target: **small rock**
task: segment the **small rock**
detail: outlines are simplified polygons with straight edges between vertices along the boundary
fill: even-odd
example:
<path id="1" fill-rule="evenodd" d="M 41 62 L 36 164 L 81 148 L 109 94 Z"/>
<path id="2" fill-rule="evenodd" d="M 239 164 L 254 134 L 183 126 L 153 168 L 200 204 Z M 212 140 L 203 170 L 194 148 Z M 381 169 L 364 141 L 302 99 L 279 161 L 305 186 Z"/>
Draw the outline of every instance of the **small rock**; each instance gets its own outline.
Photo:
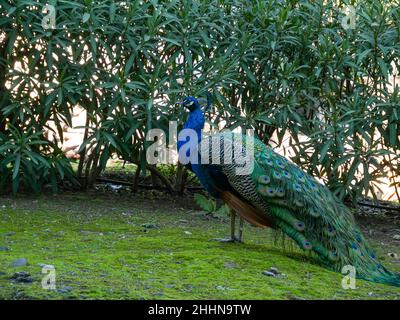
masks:
<path id="1" fill-rule="evenodd" d="M 393 236 L 393 239 L 396 240 L 400 240 L 400 235 L 398 234 L 397 234 Z"/>
<path id="2" fill-rule="evenodd" d="M 388 256 L 395 259 L 398 259 L 398 255 L 395 253 L 388 253 Z"/>
<path id="3" fill-rule="evenodd" d="M 278 269 L 274 267 L 272 267 L 268 270 L 271 272 L 275 274 L 275 275 L 279 275 L 280 273 Z"/>
<path id="4" fill-rule="evenodd" d="M 181 219 L 177 222 L 182 223 L 188 223 L 189 221 L 185 219 Z"/>
<path id="5" fill-rule="evenodd" d="M 224 291 L 227 289 L 225 287 L 221 286 L 216 286 L 217 291 L 218 290 Z"/>
<path id="6" fill-rule="evenodd" d="M 155 293 L 153 294 L 156 296 L 160 296 L 164 295 L 164 291 L 163 290 L 159 290 Z"/>
<path id="7" fill-rule="evenodd" d="M 14 260 L 12 263 L 12 267 L 15 267 L 26 266 L 28 263 L 27 259 L 23 258 L 21 258 Z"/>
<path id="8" fill-rule="evenodd" d="M 368 295 L 369 296 L 373 296 L 375 294 L 373 292 L 369 292 Z"/>
<path id="9" fill-rule="evenodd" d="M 268 271 L 263 271 L 262 274 L 268 276 L 272 277 L 276 277 L 277 275 L 275 273 Z"/>
<path id="10" fill-rule="evenodd" d="M 57 292 L 62 293 L 68 293 L 72 291 L 72 287 L 68 286 L 63 286 L 62 288 L 58 289 L 57 288 Z"/>
<path id="11" fill-rule="evenodd" d="M 29 273 L 25 272 L 16 272 L 18 273 L 14 273 L 12 277 L 10 279 L 16 282 L 21 283 L 29 283 L 33 282 L 33 280 L 30 275 Z"/>
<path id="12" fill-rule="evenodd" d="M 264 275 L 275 277 L 279 277 L 280 278 L 285 277 L 285 274 L 281 273 L 276 267 L 272 267 L 268 270 L 263 272 Z"/>
<path id="13" fill-rule="evenodd" d="M 166 284 L 165 287 L 166 288 L 170 289 L 174 287 L 174 285 L 170 284 Z"/>
<path id="14" fill-rule="evenodd" d="M 192 292 L 194 288 L 194 286 L 190 284 L 184 284 L 183 287 L 183 291 L 188 292 Z"/>
<path id="15" fill-rule="evenodd" d="M 224 265 L 225 268 L 232 269 L 237 268 L 237 265 L 235 263 L 231 262 L 226 262 Z"/>
<path id="16" fill-rule="evenodd" d="M 153 224 L 149 223 L 144 223 L 146 224 L 142 224 L 142 228 L 143 227 L 147 229 L 153 229 L 157 227 Z"/>
<path id="17" fill-rule="evenodd" d="M 8 251 L 11 250 L 7 247 L 0 247 L 0 251 Z"/>
<path id="18" fill-rule="evenodd" d="M 192 235 L 192 233 L 188 231 L 184 231 L 185 234 L 188 235 Z"/>

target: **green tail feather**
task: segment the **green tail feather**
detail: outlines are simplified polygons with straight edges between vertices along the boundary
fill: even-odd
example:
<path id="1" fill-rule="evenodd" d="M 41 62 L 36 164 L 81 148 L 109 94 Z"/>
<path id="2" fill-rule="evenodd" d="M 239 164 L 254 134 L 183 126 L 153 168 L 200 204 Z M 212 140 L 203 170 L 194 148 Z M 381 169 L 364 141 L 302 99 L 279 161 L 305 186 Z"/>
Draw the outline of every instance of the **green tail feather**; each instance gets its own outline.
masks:
<path id="1" fill-rule="evenodd" d="M 350 210 L 346 207 L 324 186 L 296 166 L 263 145 L 256 144 L 256 165 L 253 174 L 253 181 L 257 183 L 259 193 L 263 201 L 262 207 L 266 209 L 276 228 L 281 230 L 295 241 L 302 249 L 314 251 L 322 263 L 329 268 L 340 272 L 343 266 L 348 265 L 355 267 L 358 277 L 367 280 L 391 285 L 400 286 L 400 276 L 391 272 L 382 266 L 357 227 Z"/>
<path id="2" fill-rule="evenodd" d="M 328 189 L 298 167 L 266 146 L 260 141 L 255 139 L 254 147 L 255 151 L 255 163 L 253 172 L 248 176 L 238 176 L 235 169 L 235 165 L 221 165 L 222 169 L 233 188 L 252 204 L 262 210 L 274 224 L 275 228 L 292 238 L 300 247 L 306 250 L 315 252 L 323 264 L 333 270 L 341 272 L 343 266 L 350 265 L 355 267 L 358 278 L 380 283 L 400 286 L 400 276 L 384 268 L 377 259 L 356 225 L 352 214 Z M 233 140 L 231 136 L 222 133 L 221 139 Z M 221 159 L 224 154 L 223 146 L 221 148 Z M 249 142 L 243 139 L 244 145 Z"/>

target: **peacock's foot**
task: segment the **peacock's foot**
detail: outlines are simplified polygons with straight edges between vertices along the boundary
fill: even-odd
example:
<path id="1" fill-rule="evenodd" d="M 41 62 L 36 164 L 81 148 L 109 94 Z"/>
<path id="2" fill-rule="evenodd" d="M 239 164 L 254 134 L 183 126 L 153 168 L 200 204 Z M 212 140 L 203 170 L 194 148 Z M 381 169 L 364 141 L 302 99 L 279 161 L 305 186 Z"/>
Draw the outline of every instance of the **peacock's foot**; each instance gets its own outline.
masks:
<path id="1" fill-rule="evenodd" d="M 214 238 L 210 240 L 215 241 L 223 243 L 243 243 L 242 239 L 239 239 L 241 238 L 234 236 L 236 237 L 226 238 Z"/>

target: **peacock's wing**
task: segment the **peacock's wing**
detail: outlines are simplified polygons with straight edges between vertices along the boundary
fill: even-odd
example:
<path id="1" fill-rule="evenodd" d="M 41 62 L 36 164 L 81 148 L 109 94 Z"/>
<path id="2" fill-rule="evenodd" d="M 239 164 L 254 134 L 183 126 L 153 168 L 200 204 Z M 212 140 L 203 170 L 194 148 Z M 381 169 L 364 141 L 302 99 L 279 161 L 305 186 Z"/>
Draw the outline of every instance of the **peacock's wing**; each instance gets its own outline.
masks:
<path id="1" fill-rule="evenodd" d="M 207 154 L 210 161 L 219 161 L 219 165 L 226 176 L 231 186 L 246 200 L 268 218 L 273 227 L 280 230 L 297 242 L 299 246 L 305 250 L 311 250 L 318 254 L 321 261 L 335 270 L 340 270 L 343 265 L 351 265 L 356 267 L 358 275 L 363 278 L 382 282 L 398 284 L 400 279 L 388 271 L 378 262 L 355 223 L 350 210 L 346 207 L 322 184 L 285 158 L 276 153 L 257 139 L 249 139 L 241 135 L 229 133 L 221 133 L 204 139 L 207 143 L 200 148 L 202 155 Z M 243 165 L 243 159 L 250 159 L 252 165 L 250 171 L 248 165 Z"/>

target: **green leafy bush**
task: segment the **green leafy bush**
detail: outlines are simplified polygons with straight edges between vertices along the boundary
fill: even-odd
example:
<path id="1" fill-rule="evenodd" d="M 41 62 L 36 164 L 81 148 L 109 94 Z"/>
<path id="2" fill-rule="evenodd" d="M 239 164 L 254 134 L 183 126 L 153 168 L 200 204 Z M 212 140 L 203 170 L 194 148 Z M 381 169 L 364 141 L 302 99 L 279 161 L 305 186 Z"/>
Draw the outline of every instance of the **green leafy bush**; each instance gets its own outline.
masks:
<path id="1" fill-rule="evenodd" d="M 6 136 L 0 132 L 0 190 L 6 190 L 9 180 L 12 184 L 12 192 L 16 194 L 21 183 L 27 188 L 38 194 L 45 184 L 50 184 L 53 192 L 57 191 L 58 183 L 65 178 L 69 179 L 72 182 L 76 182 L 71 166 L 60 150 L 54 151 L 48 154 L 43 154 L 43 150 L 48 142 L 41 140 L 41 132 L 33 133 L 31 128 L 26 132 L 21 132 L 9 124 L 8 129 L 10 136 Z"/>
<path id="2" fill-rule="evenodd" d="M 278 148 L 288 140 L 293 152 L 291 159 L 314 175 L 320 177 L 341 197 L 348 195 L 355 197 L 375 190 L 381 178 L 387 175 L 395 185 L 399 174 L 400 125 L 399 120 L 399 89 L 390 85 L 395 68 L 399 69 L 400 29 L 400 12 L 398 1 L 378 0 L 354 1 L 333 1 L 275 0 L 259 1 L 217 0 L 195 1 L 176 0 L 164 1 L 113 1 L 109 0 L 49 1 L 56 9 L 56 23 L 53 29 L 43 29 L 42 20 L 46 15 L 42 11 L 48 2 L 3 0 L 0 4 L 0 129 L 4 143 L 12 144 L 11 127 L 21 134 L 38 133 L 37 140 L 47 141 L 41 132 L 53 120 L 61 142 L 63 124 L 71 125 L 71 110 L 76 104 L 86 109 L 85 141 L 81 147 L 78 176 L 90 185 L 105 167 L 108 158 L 113 154 L 145 168 L 146 132 L 152 128 L 167 129 L 169 120 L 178 120 L 181 127 L 185 112 L 175 104 L 185 95 L 204 96 L 207 91 L 212 91 L 215 122 L 225 121 L 225 128 L 254 128 L 258 136 L 268 144 L 276 134 Z M 35 148 L 36 155 L 15 172 L 17 158 L 7 159 L 2 154 L 0 170 L 4 185 L 22 179 L 29 179 L 28 163 L 37 171 L 51 175 L 43 161 L 50 162 L 52 151 L 44 144 Z M 356 21 L 353 28 L 343 28 L 344 8 L 354 5 Z M 69 172 L 69 162 L 64 159 L 58 164 Z"/>

